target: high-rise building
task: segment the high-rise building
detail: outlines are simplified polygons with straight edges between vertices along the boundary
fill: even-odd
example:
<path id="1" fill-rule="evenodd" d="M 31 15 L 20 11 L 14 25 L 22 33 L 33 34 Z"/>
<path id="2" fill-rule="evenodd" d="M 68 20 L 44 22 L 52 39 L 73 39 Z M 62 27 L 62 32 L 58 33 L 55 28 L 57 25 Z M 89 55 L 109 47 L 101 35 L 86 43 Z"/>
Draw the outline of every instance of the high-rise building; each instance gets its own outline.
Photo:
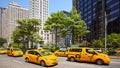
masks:
<path id="1" fill-rule="evenodd" d="M 77 12 L 81 12 L 82 16 L 82 19 L 85 20 L 85 21 L 87 24 L 88 29 L 91 31 L 87 38 L 90 42 L 91 41 L 95 39 L 100 39 L 105 37 L 105 19 L 107 19 L 107 33 L 109 34 L 114 32 L 116 33 L 120 33 L 120 28 L 119 30 L 120 24 L 120 0 L 73 0 L 73 7 L 74 7 L 79 11 Z"/>
<path id="2" fill-rule="evenodd" d="M 2 15 L 3 16 L 2 19 L 2 37 L 6 39 L 9 45 L 10 42 L 12 42 L 11 38 L 12 32 L 16 27 L 17 25 L 18 27 L 17 20 L 25 19 L 28 18 L 28 9 L 23 8 L 15 2 L 11 2 L 10 4 L 9 2 L 9 5 L 4 11 Z"/>
<path id="3" fill-rule="evenodd" d="M 5 9 L 5 8 L 0 7 L 0 37 L 2 37 L 2 16 L 3 12 Z"/>
<path id="4" fill-rule="evenodd" d="M 45 31 L 43 30 L 45 21 L 47 20 L 48 16 L 48 10 L 49 4 L 48 6 L 49 2 L 48 0 L 30 0 L 30 13 L 29 14 L 30 18 L 36 18 L 40 19 L 40 24 L 41 24 L 40 28 L 39 35 L 43 37 L 44 44 L 45 43 L 50 43 L 51 39 L 50 38 L 50 31 Z"/>

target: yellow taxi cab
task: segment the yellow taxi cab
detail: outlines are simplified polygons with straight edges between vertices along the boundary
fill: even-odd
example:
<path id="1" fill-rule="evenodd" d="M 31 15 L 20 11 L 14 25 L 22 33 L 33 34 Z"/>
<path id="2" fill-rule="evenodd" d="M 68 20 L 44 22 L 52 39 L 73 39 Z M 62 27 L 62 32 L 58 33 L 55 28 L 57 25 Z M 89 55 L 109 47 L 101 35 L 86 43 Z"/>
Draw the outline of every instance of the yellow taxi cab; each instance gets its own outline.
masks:
<path id="1" fill-rule="evenodd" d="M 7 54 L 7 48 L 0 48 L 0 54 Z"/>
<path id="2" fill-rule="evenodd" d="M 39 50 L 35 49 L 37 50 L 27 50 L 24 56 L 23 56 L 26 62 L 31 62 L 39 64 L 42 66 L 50 66 L 57 65 L 58 64 L 58 60 L 57 55 L 56 57 L 53 53 L 43 50 Z"/>
<path id="3" fill-rule="evenodd" d="M 68 60 L 73 61 L 79 61 L 90 62 L 95 63 L 99 65 L 105 64 L 109 65 L 110 63 L 110 59 L 106 54 L 100 53 L 93 49 L 94 48 L 88 48 L 84 47 L 82 48 L 68 48 L 68 57 L 67 55 Z"/>
<path id="4" fill-rule="evenodd" d="M 66 57 L 67 56 L 67 52 L 63 50 L 58 50 L 53 53 L 57 56 L 61 56 Z"/>
<path id="5" fill-rule="evenodd" d="M 120 54 L 120 50 L 116 50 L 116 52 Z"/>
<path id="6" fill-rule="evenodd" d="M 22 56 L 23 55 L 23 51 L 21 49 L 17 48 L 8 48 L 7 53 L 9 56 Z"/>

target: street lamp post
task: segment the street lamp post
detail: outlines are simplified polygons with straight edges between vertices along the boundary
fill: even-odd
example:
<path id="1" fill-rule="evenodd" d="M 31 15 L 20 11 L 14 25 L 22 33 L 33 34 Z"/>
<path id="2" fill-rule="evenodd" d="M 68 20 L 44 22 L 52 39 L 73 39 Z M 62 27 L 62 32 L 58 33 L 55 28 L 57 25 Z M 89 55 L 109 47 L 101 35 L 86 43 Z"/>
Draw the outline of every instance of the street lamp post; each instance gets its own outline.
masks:
<path id="1" fill-rule="evenodd" d="M 107 42 L 107 20 L 106 11 L 105 13 L 105 50 L 106 52 Z"/>
<path id="2" fill-rule="evenodd" d="M 107 17 L 105 7 L 105 0 L 102 0 L 102 10 L 103 16 L 102 21 L 104 22 L 105 34 L 105 50 L 106 52 L 107 44 Z"/>

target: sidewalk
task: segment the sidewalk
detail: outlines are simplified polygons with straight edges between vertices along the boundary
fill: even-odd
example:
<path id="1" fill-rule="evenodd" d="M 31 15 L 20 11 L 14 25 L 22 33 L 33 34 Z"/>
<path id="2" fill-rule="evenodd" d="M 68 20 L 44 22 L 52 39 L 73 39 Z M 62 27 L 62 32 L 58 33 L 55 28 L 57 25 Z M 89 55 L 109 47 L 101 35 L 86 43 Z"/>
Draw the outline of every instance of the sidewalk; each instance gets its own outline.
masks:
<path id="1" fill-rule="evenodd" d="M 109 55 L 110 59 L 119 59 L 120 61 L 120 56 L 110 56 Z"/>

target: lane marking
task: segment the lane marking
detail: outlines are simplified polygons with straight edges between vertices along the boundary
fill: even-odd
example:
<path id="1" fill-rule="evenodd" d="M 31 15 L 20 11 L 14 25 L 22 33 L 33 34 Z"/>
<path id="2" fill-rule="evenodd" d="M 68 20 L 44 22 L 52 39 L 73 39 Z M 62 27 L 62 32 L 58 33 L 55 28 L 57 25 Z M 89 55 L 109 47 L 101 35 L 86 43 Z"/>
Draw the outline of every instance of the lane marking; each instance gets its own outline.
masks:
<path id="1" fill-rule="evenodd" d="M 22 62 L 16 60 L 12 60 L 17 63 L 22 64 Z"/>

